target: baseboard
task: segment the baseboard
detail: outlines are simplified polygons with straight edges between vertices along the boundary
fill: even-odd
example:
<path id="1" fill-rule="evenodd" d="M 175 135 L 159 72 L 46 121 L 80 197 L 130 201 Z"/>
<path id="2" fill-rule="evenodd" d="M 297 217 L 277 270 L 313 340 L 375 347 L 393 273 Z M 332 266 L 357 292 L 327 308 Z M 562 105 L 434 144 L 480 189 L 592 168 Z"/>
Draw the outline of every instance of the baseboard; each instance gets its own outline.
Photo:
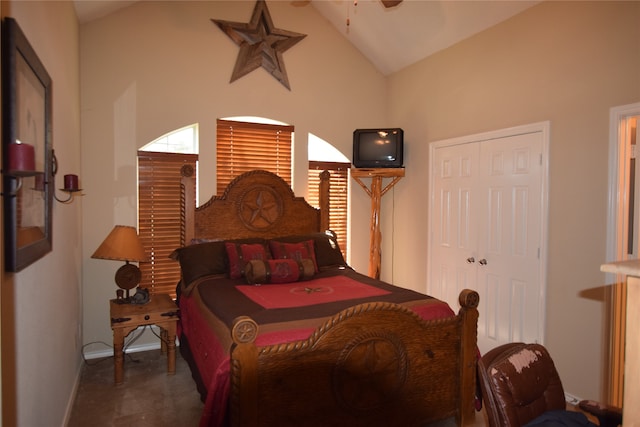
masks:
<path id="1" fill-rule="evenodd" d="M 125 352 L 126 354 L 139 352 L 146 351 L 157 350 L 161 348 L 160 343 L 151 343 L 149 344 L 143 344 L 133 345 L 127 348 Z M 113 356 L 113 349 L 108 349 L 106 350 L 88 352 L 84 354 L 84 358 L 88 360 L 93 359 L 100 358 L 109 357 Z M 176 342 L 176 349 L 179 345 Z"/>
<path id="2" fill-rule="evenodd" d="M 125 342 L 125 354 L 131 353 L 154 350 L 160 349 L 160 342 L 157 338 L 160 333 L 160 329 L 154 325 L 146 325 L 148 326 L 143 326 L 131 332 L 129 336 L 133 336 L 129 342 Z M 83 358 L 86 360 L 108 357 L 113 357 L 113 347 L 101 341 L 91 344 L 101 344 L 109 348 L 108 349 L 85 352 L 83 346 Z M 134 342 L 143 336 L 144 333 L 146 337 L 146 341 L 143 337 L 142 343 L 137 344 Z M 149 332 L 145 332 L 147 328 L 152 329 L 153 335 Z M 176 338 L 176 347 L 179 347 L 179 342 Z"/>
<path id="3" fill-rule="evenodd" d="M 82 364 L 79 364 L 70 396 L 66 407 L 64 416 L 62 426 L 66 426 L 69 424 L 74 404 L 76 398 L 80 383 L 82 370 Z"/>

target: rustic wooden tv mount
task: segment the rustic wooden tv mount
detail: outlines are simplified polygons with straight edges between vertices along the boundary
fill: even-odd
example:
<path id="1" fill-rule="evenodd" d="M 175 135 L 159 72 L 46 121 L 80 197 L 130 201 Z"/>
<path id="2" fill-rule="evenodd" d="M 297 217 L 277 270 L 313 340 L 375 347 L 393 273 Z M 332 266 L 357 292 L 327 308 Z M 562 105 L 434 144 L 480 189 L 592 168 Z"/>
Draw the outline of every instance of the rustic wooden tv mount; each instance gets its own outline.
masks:
<path id="1" fill-rule="evenodd" d="M 354 179 L 364 190 L 371 197 L 370 241 L 369 269 L 368 274 L 371 278 L 379 279 L 381 267 L 381 239 L 380 222 L 381 200 L 382 196 L 398 182 L 405 174 L 405 168 L 351 168 L 351 175 Z M 365 178 L 372 178 L 370 188 L 361 180 Z M 392 178 L 392 180 L 383 187 L 383 178 Z"/>

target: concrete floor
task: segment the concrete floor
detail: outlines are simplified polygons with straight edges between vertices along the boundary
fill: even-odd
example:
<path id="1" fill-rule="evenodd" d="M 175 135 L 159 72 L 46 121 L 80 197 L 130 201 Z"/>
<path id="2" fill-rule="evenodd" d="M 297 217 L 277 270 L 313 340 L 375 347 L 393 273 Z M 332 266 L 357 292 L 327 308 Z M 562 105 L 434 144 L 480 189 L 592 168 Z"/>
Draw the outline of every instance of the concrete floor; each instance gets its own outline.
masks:
<path id="1" fill-rule="evenodd" d="M 124 383 L 114 386 L 114 375 L 113 358 L 88 360 L 83 367 L 81 378 L 68 427 L 104 426 L 115 427 L 130 427 L 197 426 L 203 406 L 188 366 L 177 350 L 176 353 L 176 375 L 167 375 L 167 358 L 158 350 L 130 353 L 125 358 L 125 366 Z"/>
<path id="2" fill-rule="evenodd" d="M 176 375 L 166 375 L 167 364 L 166 357 L 158 350 L 143 352 L 129 353 L 125 358 L 124 381 L 121 385 L 114 385 L 113 358 L 97 359 L 88 360 L 83 367 L 81 378 L 68 427 L 166 427 L 184 427 L 197 426 L 203 406 L 190 372 L 188 365 L 177 349 L 176 354 Z M 484 412 L 476 413 L 476 421 L 471 427 L 485 427 Z M 455 427 L 453 420 L 437 423 L 436 427 Z"/>

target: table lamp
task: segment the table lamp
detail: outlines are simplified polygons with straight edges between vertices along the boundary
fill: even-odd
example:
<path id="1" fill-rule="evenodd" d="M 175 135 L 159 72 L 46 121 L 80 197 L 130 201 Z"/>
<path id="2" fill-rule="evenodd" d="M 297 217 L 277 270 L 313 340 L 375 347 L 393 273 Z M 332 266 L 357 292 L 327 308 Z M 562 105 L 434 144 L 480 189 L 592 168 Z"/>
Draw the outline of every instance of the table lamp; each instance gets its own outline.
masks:
<path id="1" fill-rule="evenodd" d="M 97 259 L 117 260 L 127 262 L 123 266 L 118 269 L 115 275 L 115 282 L 120 289 L 126 290 L 126 302 L 130 301 L 129 290 L 134 288 L 140 283 L 141 277 L 140 269 L 135 265 L 129 262 L 142 262 L 149 261 L 135 228 L 130 226 L 116 225 L 106 238 L 91 257 Z"/>

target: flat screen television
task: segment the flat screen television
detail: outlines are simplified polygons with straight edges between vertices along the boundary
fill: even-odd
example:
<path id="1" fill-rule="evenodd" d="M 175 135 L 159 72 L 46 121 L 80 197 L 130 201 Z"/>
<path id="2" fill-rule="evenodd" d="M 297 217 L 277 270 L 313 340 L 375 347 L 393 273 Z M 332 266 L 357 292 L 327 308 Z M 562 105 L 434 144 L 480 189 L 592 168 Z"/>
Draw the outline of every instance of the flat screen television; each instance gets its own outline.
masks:
<path id="1" fill-rule="evenodd" d="M 356 129 L 353 134 L 353 155 L 352 162 L 355 167 L 360 168 L 398 168 L 403 167 L 403 130 L 399 128 L 388 128 L 380 129 Z"/>

